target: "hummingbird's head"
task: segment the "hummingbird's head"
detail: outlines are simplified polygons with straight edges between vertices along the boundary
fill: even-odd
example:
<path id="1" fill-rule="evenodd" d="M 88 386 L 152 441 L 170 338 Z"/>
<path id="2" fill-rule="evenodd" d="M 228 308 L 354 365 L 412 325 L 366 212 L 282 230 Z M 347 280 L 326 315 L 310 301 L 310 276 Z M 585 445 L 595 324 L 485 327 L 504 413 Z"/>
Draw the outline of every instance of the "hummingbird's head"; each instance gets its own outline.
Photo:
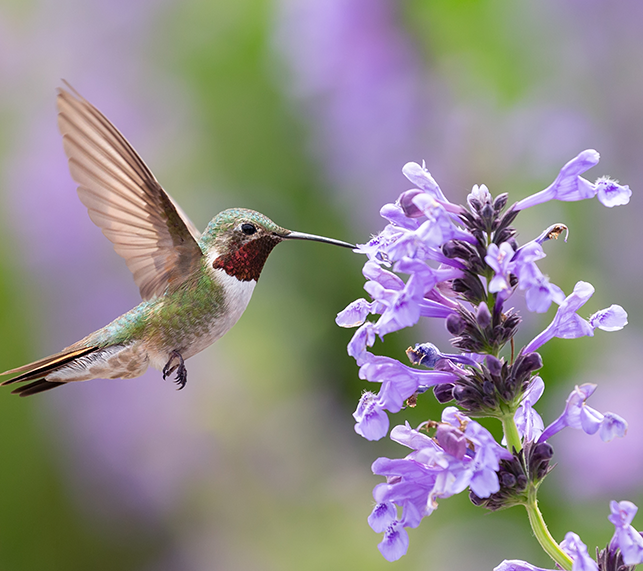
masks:
<path id="1" fill-rule="evenodd" d="M 291 231 L 281 227 L 265 216 L 253 210 L 234 208 L 219 213 L 210 223 L 199 241 L 208 261 L 214 269 L 220 269 L 242 281 L 258 280 L 262 269 L 272 249 L 283 240 L 294 239 L 311 240 L 329 243 L 345 247 L 354 248 L 351 244 L 323 237 Z"/>

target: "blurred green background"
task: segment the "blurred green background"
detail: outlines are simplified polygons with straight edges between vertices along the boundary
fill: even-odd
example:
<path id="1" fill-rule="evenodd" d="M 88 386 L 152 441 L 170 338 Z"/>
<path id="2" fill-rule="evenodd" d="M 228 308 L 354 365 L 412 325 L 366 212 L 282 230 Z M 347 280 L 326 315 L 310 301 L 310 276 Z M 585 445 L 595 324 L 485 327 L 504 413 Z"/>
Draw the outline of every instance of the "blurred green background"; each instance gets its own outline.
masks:
<path id="1" fill-rule="evenodd" d="M 609 541 L 608 499 L 640 501 L 643 454 L 642 390 L 639 370 L 642 207 L 639 191 L 643 183 L 643 5 L 636 0 L 541 0 L 532 3 L 503 0 L 235 0 L 3 0 L 0 9 L 0 369 L 12 368 L 68 345 L 137 304 L 139 295 L 127 268 L 89 218 L 77 198 L 56 128 L 55 89 L 64 77 L 123 131 L 162 183 L 201 229 L 221 209 L 236 206 L 257 209 L 288 228 L 362 243 L 384 226 L 378 209 L 408 187 L 400 171 L 406 161 L 423 161 L 452 201 L 462 201 L 474 183 L 519 199 L 548 185 L 563 164 L 585 148 L 597 148 L 603 159 L 587 178 L 610 174 L 635 191 L 629 207 L 607 210 L 597 202 L 540 205 L 518 217 L 519 240 L 527 241 L 556 221 L 570 226 L 570 242 L 549 243 L 542 267 L 568 294 L 580 278 L 597 286 L 586 314 L 616 302 L 628 309 L 631 324 L 624 332 L 572 341 L 552 341 L 543 351 L 546 392 L 541 410 L 546 422 L 556 417 L 575 382 L 601 383 L 591 405 L 621 414 L 631 423 L 628 438 L 606 445 L 584 435 L 560 434 L 554 442 L 558 467 L 542 488 L 542 509 L 555 537 L 574 529 L 592 549 Z M 491 569 L 506 557 L 552 566 L 536 545 L 521 509 L 486 515 L 462 497 L 449 499 L 411 535 L 409 553 L 397 563 L 386 563 L 377 550 L 380 539 L 366 524 L 376 482 L 369 465 L 380 455 L 403 456 L 405 451 L 388 442 L 367 443 L 354 433 L 351 414 L 365 385 L 344 348 L 352 333 L 335 327 L 334 315 L 362 293 L 361 259 L 347 252 L 310 243 L 288 243 L 273 252 L 246 314 L 225 338 L 189 362 L 190 382 L 180 394 L 154 370 L 134 381 L 93 381 L 24 400 L 0 394 L 0 570 L 43 570 L 420 570 Z M 398 356 L 414 340 L 432 340 L 447 350 L 447 335 L 439 324 L 428 324 L 391 336 L 375 350 Z M 548 323 L 552 313 L 544 316 L 526 315 L 519 342 L 526 342 Z M 395 420 L 436 418 L 440 412 L 427 395 L 411 415 L 402 412 Z"/>

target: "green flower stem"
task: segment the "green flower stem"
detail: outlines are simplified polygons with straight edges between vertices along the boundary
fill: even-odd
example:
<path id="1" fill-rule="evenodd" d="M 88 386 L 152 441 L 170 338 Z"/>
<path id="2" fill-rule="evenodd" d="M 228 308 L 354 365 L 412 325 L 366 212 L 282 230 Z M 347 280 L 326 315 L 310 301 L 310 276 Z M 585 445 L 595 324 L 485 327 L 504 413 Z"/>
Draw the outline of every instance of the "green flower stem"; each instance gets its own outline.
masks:
<path id="1" fill-rule="evenodd" d="M 517 454 L 521 449 L 521 440 L 513 418 L 514 412 L 509 412 L 500 419 L 502 423 L 505 437 L 507 442 L 508 450 L 512 451 L 513 448 Z"/>
<path id="2" fill-rule="evenodd" d="M 546 525 L 542 515 L 538 507 L 535 488 L 530 487 L 528 503 L 525 506 L 531 527 L 539 543 L 545 552 L 564 570 L 571 571 L 572 567 L 572 561 L 570 557 L 564 553 L 558 544 L 551 535 Z"/>

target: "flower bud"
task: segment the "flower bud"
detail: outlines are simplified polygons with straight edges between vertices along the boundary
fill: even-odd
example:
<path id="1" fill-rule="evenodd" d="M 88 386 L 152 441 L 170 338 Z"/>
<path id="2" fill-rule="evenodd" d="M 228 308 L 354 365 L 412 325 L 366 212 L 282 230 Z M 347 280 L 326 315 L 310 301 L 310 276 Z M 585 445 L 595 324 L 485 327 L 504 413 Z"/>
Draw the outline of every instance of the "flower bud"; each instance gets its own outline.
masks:
<path id="1" fill-rule="evenodd" d="M 483 329 L 487 328 L 491 323 L 491 314 L 488 307 L 485 303 L 479 303 L 476 314 L 476 320 L 479 326 Z"/>
<path id="2" fill-rule="evenodd" d="M 399 204 L 403 211 L 405 215 L 409 218 L 418 218 L 424 216 L 424 213 L 414 204 L 413 199 L 416 196 L 424 193 L 420 190 L 416 189 L 412 189 L 402 193 L 398 200 Z"/>
<path id="3" fill-rule="evenodd" d="M 465 331 L 466 323 L 462 317 L 457 313 L 452 313 L 445 319 L 445 325 L 448 332 L 454 336 L 458 336 Z"/>
<path id="4" fill-rule="evenodd" d="M 454 385 L 451 383 L 444 383 L 433 386 L 433 390 L 434 394 L 437 400 L 440 404 L 446 404 L 454 399 L 454 393 L 453 395 Z"/>

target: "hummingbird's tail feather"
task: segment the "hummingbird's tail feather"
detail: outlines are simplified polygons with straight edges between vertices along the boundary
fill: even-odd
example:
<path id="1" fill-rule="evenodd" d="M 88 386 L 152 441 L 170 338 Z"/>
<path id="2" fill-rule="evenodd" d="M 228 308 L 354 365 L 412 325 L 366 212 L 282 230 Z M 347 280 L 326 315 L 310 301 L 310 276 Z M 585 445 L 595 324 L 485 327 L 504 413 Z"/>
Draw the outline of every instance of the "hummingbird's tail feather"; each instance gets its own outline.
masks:
<path id="1" fill-rule="evenodd" d="M 15 394 L 22 397 L 30 396 L 66 384 L 63 382 L 48 381 L 43 379 L 20 386 L 13 390 L 11 394 Z"/>
<path id="2" fill-rule="evenodd" d="M 23 396 L 29 396 L 71 382 L 84 381 L 97 378 L 112 379 L 121 378 L 125 379 L 137 377 L 143 374 L 148 367 L 149 359 L 145 346 L 140 343 L 120 344 L 101 346 L 95 344 L 87 345 L 91 335 L 58 353 L 26 365 L 5 372 L 0 375 L 21 373 L 1 383 L 0 386 L 22 382 L 33 381 L 17 388 L 11 393 Z"/>
<path id="3" fill-rule="evenodd" d="M 81 347 L 83 348 L 68 349 L 50 356 L 22 366 L 17 368 L 0 373 L 0 375 L 4 375 L 18 373 L 23 373 L 1 383 L 0 386 L 10 385 L 18 382 L 33 381 L 37 381 L 17 388 L 11 393 L 23 396 L 27 396 L 41 392 L 61 385 L 66 383 L 45 380 L 48 375 L 68 365 L 77 359 L 88 355 L 98 350 L 98 347 Z"/>

